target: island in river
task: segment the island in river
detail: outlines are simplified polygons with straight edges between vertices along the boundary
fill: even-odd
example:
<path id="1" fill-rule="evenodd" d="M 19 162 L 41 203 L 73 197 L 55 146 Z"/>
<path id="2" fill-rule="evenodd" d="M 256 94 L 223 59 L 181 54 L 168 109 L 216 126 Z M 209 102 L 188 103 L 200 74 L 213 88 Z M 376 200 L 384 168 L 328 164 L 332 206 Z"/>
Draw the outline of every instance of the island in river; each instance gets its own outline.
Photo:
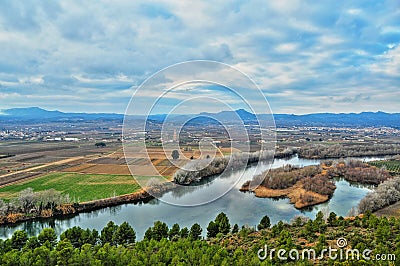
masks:
<path id="1" fill-rule="evenodd" d="M 250 181 L 245 182 L 242 186 L 240 190 L 244 192 L 249 191 L 254 193 L 256 197 L 269 198 L 278 198 L 287 197 L 294 206 L 299 209 L 319 204 L 327 201 L 332 197 L 336 187 L 334 183 L 334 178 L 343 178 L 348 181 L 363 184 L 377 185 L 391 177 L 388 171 L 376 167 L 360 161 L 349 159 L 350 160 L 332 161 L 328 161 L 322 162 L 318 165 L 307 166 L 302 168 L 290 165 L 286 165 L 282 167 L 265 172 L 258 176 L 254 176 L 254 180 L 263 180 L 260 185 L 252 189 Z"/>

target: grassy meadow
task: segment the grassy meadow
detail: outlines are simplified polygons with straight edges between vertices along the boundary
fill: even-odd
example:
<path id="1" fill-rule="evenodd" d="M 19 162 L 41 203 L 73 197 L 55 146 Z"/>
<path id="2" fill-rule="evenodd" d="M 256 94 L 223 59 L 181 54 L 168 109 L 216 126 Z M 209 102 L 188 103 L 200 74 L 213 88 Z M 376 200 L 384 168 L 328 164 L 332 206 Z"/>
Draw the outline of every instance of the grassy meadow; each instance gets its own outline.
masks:
<path id="1" fill-rule="evenodd" d="M 7 200 L 17 197 L 19 192 L 30 187 L 36 192 L 52 188 L 65 194 L 69 194 L 71 200 L 75 202 L 81 202 L 105 198 L 131 193 L 140 190 L 140 186 L 131 175 L 94 174 L 66 173 L 52 173 L 37 178 L 13 184 L 0 188 L 0 198 Z"/>

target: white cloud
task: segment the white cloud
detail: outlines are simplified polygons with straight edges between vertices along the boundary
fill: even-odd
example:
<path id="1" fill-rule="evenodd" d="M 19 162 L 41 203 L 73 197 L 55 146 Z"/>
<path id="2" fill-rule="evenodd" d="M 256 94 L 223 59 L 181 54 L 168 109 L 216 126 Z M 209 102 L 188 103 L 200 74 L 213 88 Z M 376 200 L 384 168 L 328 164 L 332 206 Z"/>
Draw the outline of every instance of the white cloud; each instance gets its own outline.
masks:
<path id="1" fill-rule="evenodd" d="M 0 104 L 5 107 L 16 107 L 22 104 L 28 104 L 54 108 L 58 104 L 66 110 L 77 108 L 81 111 L 110 111 L 123 110 L 129 100 L 132 86 L 136 87 L 153 73 L 171 64 L 193 59 L 209 59 L 231 64 L 247 74 L 266 92 L 267 96 L 274 95 L 270 101 L 276 112 L 293 112 L 335 110 L 362 111 L 366 108 L 394 111 L 399 107 L 392 100 L 390 93 L 400 80 L 399 57 L 400 30 L 396 23 L 400 18 L 397 1 L 376 2 L 355 1 L 344 3 L 332 0 L 321 3 L 313 1 L 235 1 L 228 3 L 219 0 L 191 2 L 183 1 L 85 1 L 39 2 L 27 0 L 23 4 L 13 1 L 4 1 L 0 14 L 0 87 L 1 94 Z M 338 94 L 343 99 L 354 97 L 351 93 L 369 87 L 372 100 L 364 100 L 363 106 L 344 102 L 335 106 L 329 96 Z M 95 108 L 88 108 L 93 102 L 93 95 L 98 95 Z M 144 92 L 143 97 L 152 97 L 152 91 Z M 325 105 L 315 103 L 325 100 Z M 224 73 L 210 73 L 216 76 Z M 302 101 L 296 101 L 300 94 Z M 29 96 L 30 102 L 23 102 Z"/>

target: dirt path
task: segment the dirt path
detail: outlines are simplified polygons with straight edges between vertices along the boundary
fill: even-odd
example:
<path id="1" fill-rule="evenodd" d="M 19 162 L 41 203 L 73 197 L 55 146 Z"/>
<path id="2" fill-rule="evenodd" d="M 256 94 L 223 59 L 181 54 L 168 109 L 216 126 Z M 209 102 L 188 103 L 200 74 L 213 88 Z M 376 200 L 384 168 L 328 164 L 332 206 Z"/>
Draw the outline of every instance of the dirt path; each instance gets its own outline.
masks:
<path id="1" fill-rule="evenodd" d="M 84 156 L 80 156 L 78 157 L 74 157 L 65 159 L 58 161 L 45 164 L 28 168 L 27 168 L 13 172 L 8 173 L 0 176 L 0 178 L 2 178 L 10 176 L 17 174 L 29 172 L 42 169 L 43 168 L 50 166 L 56 165 L 60 165 L 75 161 L 81 159 L 85 158 Z"/>

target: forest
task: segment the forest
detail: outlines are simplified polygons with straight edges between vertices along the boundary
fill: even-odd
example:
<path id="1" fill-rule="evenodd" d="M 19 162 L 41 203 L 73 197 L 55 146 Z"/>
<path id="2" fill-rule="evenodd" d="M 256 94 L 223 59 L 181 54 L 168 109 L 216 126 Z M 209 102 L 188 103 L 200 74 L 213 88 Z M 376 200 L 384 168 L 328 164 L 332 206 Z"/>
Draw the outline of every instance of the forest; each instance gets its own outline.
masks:
<path id="1" fill-rule="evenodd" d="M 196 223 L 189 229 L 175 224 L 170 228 L 160 220 L 147 230 L 143 240 L 137 241 L 135 230 L 126 222 L 118 225 L 111 221 L 100 231 L 73 227 L 66 230 L 58 237 L 52 228 L 43 229 L 38 235 L 29 237 L 24 230 L 16 230 L 10 239 L 0 240 L 0 265 L 7 265 L 247 265 L 376 265 L 377 254 L 385 255 L 387 261 L 380 261 L 380 265 L 395 265 L 395 260 L 400 254 L 400 219 L 379 218 L 369 212 L 351 219 L 339 217 L 334 213 L 324 214 L 320 211 L 314 220 L 301 216 L 295 217 L 290 223 L 280 222 L 272 226 L 268 214 L 263 217 L 257 227 L 231 225 L 226 214 L 221 213 L 208 224 L 206 238 L 202 234 L 203 229 Z M 260 259 L 257 252 L 266 245 L 276 249 L 304 251 L 312 248 L 318 255 L 324 249 L 329 247 L 346 250 L 351 249 L 365 250 L 370 248 L 371 252 L 368 258 L 354 256 L 335 260 L 324 254 L 321 258 L 283 259 L 279 258 L 276 253 L 270 257 Z M 346 245 L 339 248 L 337 239 L 345 239 Z"/>
<path id="2" fill-rule="evenodd" d="M 342 144 L 327 145 L 325 144 L 310 144 L 302 147 L 297 150 L 299 157 L 304 158 L 326 159 L 331 158 L 361 157 L 364 156 L 377 156 L 396 155 L 400 154 L 400 144 L 346 144 L 348 145 Z"/>

